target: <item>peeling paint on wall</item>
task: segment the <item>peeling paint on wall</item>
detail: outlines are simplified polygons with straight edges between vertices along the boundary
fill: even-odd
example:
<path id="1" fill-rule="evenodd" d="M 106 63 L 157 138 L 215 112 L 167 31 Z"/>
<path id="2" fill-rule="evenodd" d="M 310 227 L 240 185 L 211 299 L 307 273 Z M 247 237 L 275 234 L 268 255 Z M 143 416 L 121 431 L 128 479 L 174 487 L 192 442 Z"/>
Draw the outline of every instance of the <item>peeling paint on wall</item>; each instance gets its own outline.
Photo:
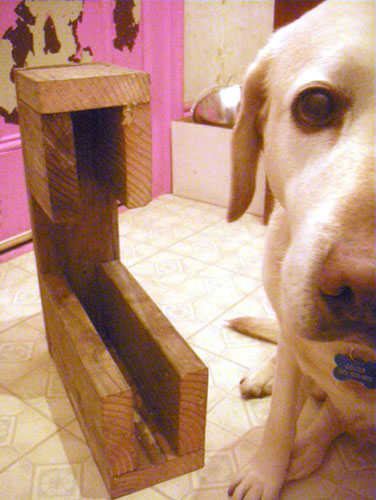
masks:
<path id="1" fill-rule="evenodd" d="M 73 30 L 74 23 L 78 21 L 82 13 L 83 1 L 58 2 L 50 1 L 23 0 L 14 9 L 16 15 L 15 26 L 10 26 L 4 33 L 0 42 L 0 58 L 2 69 L 0 76 L 1 93 L 0 98 L 0 113 L 8 123 L 17 123 L 16 100 L 14 86 L 13 69 L 26 66 L 31 67 L 66 63 L 77 53 L 78 45 Z M 90 54 L 89 47 L 85 54 Z"/>
<path id="2" fill-rule="evenodd" d="M 63 1 L 49 0 L 23 0 L 19 3 L 15 2 L 14 19 L 10 26 L 0 35 L 0 114 L 4 119 L 6 123 L 18 123 L 13 73 L 14 68 L 65 64 L 69 62 L 90 62 L 93 58 L 93 51 L 89 45 L 83 43 L 79 38 L 79 24 L 83 22 L 85 11 L 85 2 L 81 0 L 67 0 Z M 115 25 L 116 37 L 113 41 L 114 47 L 121 51 L 126 47 L 129 51 L 133 48 L 139 29 L 140 0 L 129 0 L 125 2 L 119 0 L 113 3 L 113 21 Z M 98 19 L 98 29 L 101 25 L 101 19 Z"/>
<path id="3" fill-rule="evenodd" d="M 113 18 L 117 37 L 112 41 L 115 48 L 121 51 L 126 46 L 131 51 L 134 45 L 139 29 L 139 11 L 140 9 L 139 2 L 136 3 L 132 0 L 125 1 L 123 0 L 116 0 L 115 7 L 113 13 Z"/>
<path id="4" fill-rule="evenodd" d="M 58 53 L 61 48 L 61 44 L 57 36 L 56 28 L 55 27 L 54 22 L 51 16 L 48 16 L 43 27 L 44 33 L 45 46 L 43 50 L 45 54 L 49 53 L 54 54 Z"/>

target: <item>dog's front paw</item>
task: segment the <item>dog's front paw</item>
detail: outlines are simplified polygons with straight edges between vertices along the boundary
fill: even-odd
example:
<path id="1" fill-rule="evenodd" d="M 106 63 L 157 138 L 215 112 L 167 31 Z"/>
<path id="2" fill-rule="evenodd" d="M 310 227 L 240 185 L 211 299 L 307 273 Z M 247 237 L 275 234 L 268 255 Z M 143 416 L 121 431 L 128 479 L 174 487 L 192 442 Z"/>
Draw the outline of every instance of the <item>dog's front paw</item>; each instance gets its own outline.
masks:
<path id="1" fill-rule="evenodd" d="M 273 479 L 275 476 L 269 471 L 267 467 L 263 469 L 259 468 L 256 459 L 247 467 L 241 471 L 231 484 L 228 490 L 228 495 L 233 500 L 277 500 L 281 488 L 283 483 L 283 479 Z"/>
<path id="2" fill-rule="evenodd" d="M 243 398 L 248 399 L 267 396 L 272 393 L 273 380 L 273 376 L 265 376 L 258 371 L 254 372 L 251 372 L 245 377 L 240 381 L 240 388 L 241 394 Z"/>
<path id="3" fill-rule="evenodd" d="M 230 486 L 228 492 L 229 496 L 236 500 L 260 500 L 262 497 L 264 489 L 263 484 L 259 479 L 250 474 L 243 477 L 239 476 Z"/>
<path id="4" fill-rule="evenodd" d="M 291 455 L 291 459 L 287 475 L 287 481 L 299 479 L 306 477 L 316 470 L 321 463 L 327 451 L 327 446 L 317 441 L 309 441 L 303 440 L 295 444 Z"/>
<path id="5" fill-rule="evenodd" d="M 249 374 L 241 380 L 240 385 L 241 394 L 243 398 L 263 397 L 271 394 L 273 385 L 275 365 L 275 354 L 273 353 L 270 357 L 266 359 L 260 367 L 256 370 L 249 372 Z"/>

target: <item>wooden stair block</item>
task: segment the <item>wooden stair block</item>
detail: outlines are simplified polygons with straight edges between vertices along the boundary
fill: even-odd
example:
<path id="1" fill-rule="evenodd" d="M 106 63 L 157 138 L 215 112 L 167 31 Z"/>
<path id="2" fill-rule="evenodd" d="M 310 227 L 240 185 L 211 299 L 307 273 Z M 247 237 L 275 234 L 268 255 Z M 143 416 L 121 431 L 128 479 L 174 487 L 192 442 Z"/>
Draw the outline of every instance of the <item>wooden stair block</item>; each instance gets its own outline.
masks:
<path id="1" fill-rule="evenodd" d="M 130 208 L 145 205 L 151 198 L 151 130 L 149 80 L 146 74 L 95 62 L 91 65 L 74 65 L 15 71 L 25 171 L 43 311 L 49 347 L 78 419 L 111 497 L 115 498 L 197 469 L 203 465 L 208 370 L 119 260 L 118 199 Z"/>

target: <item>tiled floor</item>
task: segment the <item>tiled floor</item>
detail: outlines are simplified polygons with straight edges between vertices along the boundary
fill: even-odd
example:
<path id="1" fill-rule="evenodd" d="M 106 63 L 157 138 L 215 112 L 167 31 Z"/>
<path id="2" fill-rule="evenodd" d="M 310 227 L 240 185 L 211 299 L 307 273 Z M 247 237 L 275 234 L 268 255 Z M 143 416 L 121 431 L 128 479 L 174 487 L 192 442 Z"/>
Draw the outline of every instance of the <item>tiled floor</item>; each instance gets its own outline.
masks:
<path id="1" fill-rule="evenodd" d="M 247 402 L 239 397 L 238 383 L 249 367 L 256 367 L 274 347 L 269 344 L 243 337 L 225 328 L 226 319 L 245 314 L 263 316 L 272 314 L 261 287 L 260 264 L 265 228 L 256 217 L 244 216 L 239 222 L 229 225 L 225 222 L 225 209 L 178 198 L 168 195 L 152 202 L 148 207 L 123 213 L 120 218 L 121 256 L 123 261 L 209 368 L 210 382 L 207 419 L 206 464 L 204 469 L 127 496 L 128 500 L 226 500 L 226 489 L 235 472 L 248 461 L 259 441 L 269 404 L 269 398 Z M 47 349 L 44 331 L 33 253 L 28 253 L 0 265 L 0 500 L 100 500 L 109 498 L 93 461 Z M 374 449 L 359 446 L 343 436 L 332 447 L 325 462 L 315 474 L 307 479 L 287 484 L 282 493 L 282 499 L 348 500 L 375 499 L 375 482 Z"/>

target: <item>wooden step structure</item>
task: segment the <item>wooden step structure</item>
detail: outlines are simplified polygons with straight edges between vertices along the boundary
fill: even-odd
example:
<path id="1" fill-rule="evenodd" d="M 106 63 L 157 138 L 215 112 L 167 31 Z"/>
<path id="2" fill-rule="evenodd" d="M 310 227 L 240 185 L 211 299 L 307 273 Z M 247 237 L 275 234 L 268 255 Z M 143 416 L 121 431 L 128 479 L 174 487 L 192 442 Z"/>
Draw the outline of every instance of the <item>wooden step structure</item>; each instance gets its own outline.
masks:
<path id="1" fill-rule="evenodd" d="M 207 369 L 119 260 L 118 201 L 130 208 L 142 206 L 151 200 L 151 134 L 149 78 L 147 74 L 101 63 L 16 70 L 15 74 L 24 162 L 43 311 L 49 347 L 80 424 L 111 497 L 115 498 L 194 470 L 203 466 L 207 386 Z"/>

